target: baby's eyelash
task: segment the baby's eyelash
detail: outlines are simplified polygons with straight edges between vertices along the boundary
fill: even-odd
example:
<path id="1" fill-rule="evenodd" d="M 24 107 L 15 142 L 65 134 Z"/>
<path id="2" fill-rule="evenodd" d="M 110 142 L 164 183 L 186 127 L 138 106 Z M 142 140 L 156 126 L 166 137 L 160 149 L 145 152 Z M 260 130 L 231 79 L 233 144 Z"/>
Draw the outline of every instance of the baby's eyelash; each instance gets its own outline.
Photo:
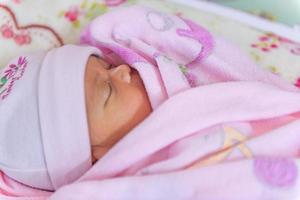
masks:
<path id="1" fill-rule="evenodd" d="M 110 82 L 108 80 L 107 84 L 109 88 L 109 93 L 106 100 L 104 105 L 106 106 L 112 94 L 112 87 Z"/>

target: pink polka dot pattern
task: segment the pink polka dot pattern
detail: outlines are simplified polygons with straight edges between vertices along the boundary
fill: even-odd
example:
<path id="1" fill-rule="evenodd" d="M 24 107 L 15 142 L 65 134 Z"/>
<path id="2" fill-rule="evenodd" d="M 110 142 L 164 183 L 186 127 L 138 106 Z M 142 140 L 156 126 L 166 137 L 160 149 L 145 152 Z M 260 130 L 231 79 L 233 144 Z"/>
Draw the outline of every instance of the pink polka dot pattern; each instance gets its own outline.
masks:
<path id="1" fill-rule="evenodd" d="M 257 178 L 261 181 L 273 187 L 292 187 L 295 183 L 297 179 L 298 174 L 297 167 L 293 160 L 287 159 L 289 158 L 269 157 L 257 157 L 254 162 L 254 172 Z"/>

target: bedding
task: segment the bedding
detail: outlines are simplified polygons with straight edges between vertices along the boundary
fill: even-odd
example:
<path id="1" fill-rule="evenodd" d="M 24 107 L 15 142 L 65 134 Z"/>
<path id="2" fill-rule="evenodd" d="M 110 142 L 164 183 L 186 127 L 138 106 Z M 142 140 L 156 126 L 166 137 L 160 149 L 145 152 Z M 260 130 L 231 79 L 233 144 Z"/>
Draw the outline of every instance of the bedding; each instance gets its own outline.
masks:
<path id="1" fill-rule="evenodd" d="M 141 4 L 156 8 L 162 11 L 173 13 L 193 19 L 201 24 L 210 31 L 227 39 L 233 42 L 249 55 L 258 65 L 271 71 L 281 76 L 296 85 L 300 85 L 300 69 L 299 65 L 300 57 L 300 44 L 289 39 L 288 36 L 282 37 L 270 32 L 265 32 L 229 19 L 220 15 L 206 12 L 166 0 L 162 1 L 150 0 L 108 0 L 104 1 L 88 0 L 69 0 L 61 2 L 25 0 L 5 0 L 0 3 L 0 46 L 1 50 L 0 59 L 0 68 L 16 55 L 23 52 L 29 52 L 41 49 L 48 49 L 59 45 L 78 42 L 80 32 L 86 25 L 90 21 L 97 16 L 117 7 L 135 4 Z"/>
<path id="2" fill-rule="evenodd" d="M 290 40 L 291 39 L 281 37 L 275 34 L 258 30 L 254 28 L 226 18 L 219 16 L 215 13 L 209 13 L 193 8 L 174 3 L 170 1 L 142 0 L 109 0 L 105 1 L 87 0 L 49 1 L 19 0 L 6 0 L 0 2 L 0 46 L 1 50 L 0 57 L 0 67 L 2 67 L 12 58 L 16 55 L 23 52 L 28 52 L 40 49 L 47 49 L 64 44 L 73 43 L 78 43 L 80 31 L 85 27 L 87 23 L 97 16 L 117 7 L 135 4 L 140 4 L 149 6 L 162 11 L 173 13 L 193 19 L 201 24 L 210 31 L 231 41 L 244 50 L 258 65 L 271 71 L 281 76 L 296 85 L 300 85 L 300 44 Z"/>

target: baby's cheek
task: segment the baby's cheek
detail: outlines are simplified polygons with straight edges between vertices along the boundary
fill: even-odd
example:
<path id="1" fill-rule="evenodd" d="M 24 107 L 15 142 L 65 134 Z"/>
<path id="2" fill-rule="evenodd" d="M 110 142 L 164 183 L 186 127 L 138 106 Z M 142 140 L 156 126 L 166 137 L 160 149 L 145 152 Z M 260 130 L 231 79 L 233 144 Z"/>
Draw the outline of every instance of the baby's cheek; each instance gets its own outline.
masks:
<path id="1" fill-rule="evenodd" d="M 138 88 L 130 88 L 132 89 L 128 90 L 126 96 L 124 95 L 120 102 L 122 105 L 118 111 L 116 111 L 120 113 L 118 115 L 123 123 L 122 124 L 123 128 L 129 130 L 131 129 L 143 120 L 151 111 L 151 109 L 150 104 L 146 95 Z"/>
<path id="2" fill-rule="evenodd" d="M 106 139 L 107 138 L 108 138 L 110 130 L 109 132 L 108 128 L 111 127 L 103 124 L 104 123 L 98 122 L 94 122 L 93 127 L 93 128 L 90 132 L 90 140 L 92 145 L 99 145 L 103 143 Z"/>
<path id="3" fill-rule="evenodd" d="M 135 101 L 136 101 L 136 115 L 137 121 L 138 123 L 144 120 L 152 111 L 152 109 L 150 103 L 146 94 L 140 92 L 138 96 L 137 94 Z"/>

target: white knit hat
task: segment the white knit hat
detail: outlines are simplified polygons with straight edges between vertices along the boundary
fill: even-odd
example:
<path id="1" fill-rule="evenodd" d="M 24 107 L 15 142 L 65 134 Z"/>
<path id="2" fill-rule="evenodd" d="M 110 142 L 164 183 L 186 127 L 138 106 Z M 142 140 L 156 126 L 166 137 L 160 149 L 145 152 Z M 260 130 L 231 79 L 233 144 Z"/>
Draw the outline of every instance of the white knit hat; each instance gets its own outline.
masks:
<path id="1" fill-rule="evenodd" d="M 71 45 L 67 45 L 47 52 L 23 55 L 14 60 L 0 72 L 0 170 L 10 177 L 24 184 L 37 188 L 49 190 L 54 190 L 66 184 L 73 182 L 86 172 L 92 166 L 91 157 L 91 151 L 89 137 L 85 103 L 84 80 L 85 67 L 89 56 L 93 54 L 100 55 L 100 52 L 96 48 Z"/>

